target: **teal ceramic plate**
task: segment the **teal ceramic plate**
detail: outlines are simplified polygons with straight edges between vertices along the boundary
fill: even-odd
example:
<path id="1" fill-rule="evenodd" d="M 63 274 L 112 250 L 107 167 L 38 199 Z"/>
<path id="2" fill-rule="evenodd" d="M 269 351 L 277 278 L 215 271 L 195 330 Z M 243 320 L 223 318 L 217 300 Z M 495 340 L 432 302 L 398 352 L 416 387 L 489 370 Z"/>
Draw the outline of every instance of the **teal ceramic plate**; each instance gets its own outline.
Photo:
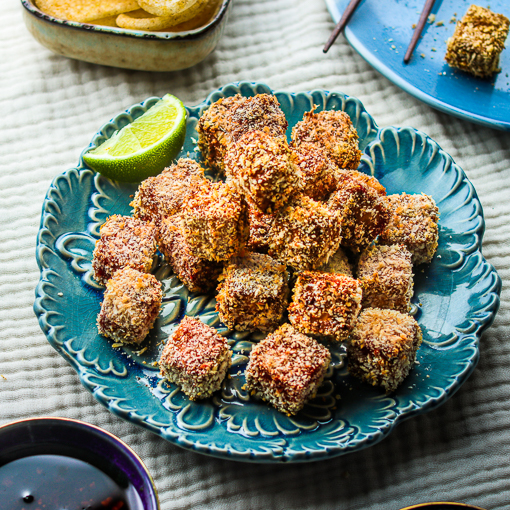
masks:
<path id="1" fill-rule="evenodd" d="M 390 395 L 355 380 L 348 375 L 342 347 L 333 349 L 333 362 L 318 396 L 295 418 L 291 418 L 250 397 L 243 389 L 244 370 L 252 343 L 261 338 L 245 333 L 230 333 L 217 319 L 214 296 L 190 294 L 159 259 L 154 272 L 163 283 L 165 298 L 157 324 L 144 344 L 144 353 L 125 348 L 113 348 L 110 341 L 97 335 L 95 322 L 104 290 L 91 279 L 91 256 L 100 225 L 113 213 L 130 214 L 129 201 L 137 186 L 113 182 L 88 169 L 83 162 L 55 178 L 44 201 L 36 255 L 41 272 L 34 310 L 51 345 L 75 368 L 84 386 L 114 414 L 143 427 L 180 446 L 218 457 L 257 462 L 311 461 L 337 456 L 367 447 L 383 439 L 402 420 L 430 410 L 445 402 L 469 376 L 478 361 L 480 335 L 492 322 L 498 308 L 501 282 L 495 270 L 480 254 L 484 227 L 483 212 L 474 188 L 454 161 L 428 136 L 412 128 L 379 128 L 358 99 L 336 92 L 319 90 L 297 93 L 275 92 L 289 123 L 289 131 L 315 103 L 321 109 L 343 109 L 350 115 L 358 132 L 363 155 L 360 170 L 376 176 L 389 191 L 432 194 L 441 212 L 439 249 L 431 265 L 416 269 L 414 312 L 425 336 L 418 353 L 418 363 L 399 390 Z M 184 314 L 197 316 L 226 335 L 234 353 L 230 377 L 212 399 L 197 403 L 190 402 L 175 386 L 162 381 L 154 364 L 165 340 L 175 328 Z M 273 92 L 263 84 L 243 82 L 217 89 L 200 105 L 188 108 L 187 134 L 182 153 L 199 160 L 195 127 L 202 112 L 218 98 L 239 93 L 246 96 Z M 91 147 L 99 143 L 151 106 L 159 98 L 152 98 L 117 115 L 94 136 Z"/>
<path id="2" fill-rule="evenodd" d="M 453 35 L 455 24 L 450 22 L 453 18 L 460 19 L 473 2 L 469 0 L 444 0 L 435 3 L 432 12 L 435 16 L 435 23 L 427 23 L 411 60 L 407 65 L 403 63 L 403 58 L 413 34 L 413 24 L 417 23 L 425 0 L 386 0 L 382 2 L 375 0 L 363 0 L 349 22 L 345 30 L 345 36 L 354 49 L 370 64 L 392 82 L 410 94 L 435 108 L 460 118 L 497 129 L 510 130 L 510 52 L 508 48 L 502 52 L 500 59 L 501 72 L 489 80 L 482 80 L 461 71 L 450 68 L 444 60 L 447 38 Z M 508 0 L 491 0 L 477 4 L 510 17 L 510 5 Z M 324 0 L 335 22 L 339 20 L 349 0 Z"/>

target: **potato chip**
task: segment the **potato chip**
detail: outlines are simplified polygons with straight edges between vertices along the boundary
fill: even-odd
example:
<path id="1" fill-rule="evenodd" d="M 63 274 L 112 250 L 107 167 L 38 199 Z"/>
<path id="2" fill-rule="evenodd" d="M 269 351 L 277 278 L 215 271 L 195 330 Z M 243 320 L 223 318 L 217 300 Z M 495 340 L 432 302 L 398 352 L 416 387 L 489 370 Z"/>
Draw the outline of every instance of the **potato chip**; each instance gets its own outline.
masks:
<path id="1" fill-rule="evenodd" d="M 94 26 L 95 25 L 102 26 L 117 27 L 116 19 L 118 15 L 113 15 L 115 16 L 110 16 L 103 18 L 98 19 L 93 21 Z"/>
<path id="2" fill-rule="evenodd" d="M 134 0 L 36 0 L 37 7 L 42 11 L 54 17 L 66 20 L 82 22 L 88 22 L 131 11 L 139 8 L 138 3 Z"/>
<path id="3" fill-rule="evenodd" d="M 194 17 L 189 20 L 171 27 L 165 27 L 166 30 L 173 32 L 182 32 L 196 29 L 204 26 L 210 22 L 219 10 L 219 7 L 223 0 L 207 0 L 207 5 Z"/>
<path id="4" fill-rule="evenodd" d="M 148 12 L 157 16 L 172 16 L 179 17 L 178 23 L 188 20 L 196 15 L 206 2 L 206 0 L 138 0 L 139 6 Z"/>
<path id="5" fill-rule="evenodd" d="M 116 19 L 116 22 L 119 27 L 127 29 L 150 31 L 159 30 L 163 29 L 172 24 L 172 16 L 155 16 L 141 9 L 124 14 L 120 14 Z"/>
<path id="6" fill-rule="evenodd" d="M 147 12 L 142 9 L 125 14 L 118 15 L 116 22 L 119 27 L 129 29 L 151 31 L 171 29 L 176 26 L 180 27 L 179 31 L 190 30 L 204 24 L 207 20 L 201 15 L 208 12 L 210 18 L 212 15 L 210 6 L 211 0 L 198 0 L 191 8 L 174 15 L 157 16 Z M 187 25 L 189 22 L 189 27 L 185 26 L 181 27 L 181 25 Z M 197 17 L 196 23 L 192 22 Z M 213 2 L 216 4 L 217 0 Z"/>

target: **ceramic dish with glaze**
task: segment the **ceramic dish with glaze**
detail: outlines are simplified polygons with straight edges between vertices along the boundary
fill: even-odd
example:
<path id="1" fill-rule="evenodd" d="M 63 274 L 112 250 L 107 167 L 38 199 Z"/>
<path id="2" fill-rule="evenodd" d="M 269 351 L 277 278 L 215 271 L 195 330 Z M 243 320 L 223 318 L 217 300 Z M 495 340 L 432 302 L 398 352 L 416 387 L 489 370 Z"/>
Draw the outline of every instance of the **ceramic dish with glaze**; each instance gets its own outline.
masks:
<path id="1" fill-rule="evenodd" d="M 44 13 L 37 8 L 32 0 L 21 0 L 24 20 L 29 31 L 38 42 L 53 52 L 67 57 L 92 63 L 128 69 L 150 71 L 175 71 L 192 67 L 207 57 L 215 48 L 224 30 L 232 0 L 219 0 L 217 10 L 208 23 L 199 28 L 182 32 L 152 32 L 133 30 L 62 20 Z"/>
<path id="2" fill-rule="evenodd" d="M 250 397 L 244 389 L 244 370 L 252 343 L 262 337 L 243 332 L 229 332 L 219 320 L 213 295 L 191 295 L 160 259 L 153 271 L 164 287 L 164 302 L 156 325 L 142 346 L 148 349 L 142 353 L 127 347 L 114 349 L 110 341 L 98 335 L 96 325 L 103 290 L 91 277 L 91 259 L 100 226 L 110 214 L 130 214 L 129 201 L 137 186 L 113 182 L 88 169 L 83 162 L 55 178 L 44 201 L 36 255 L 41 272 L 34 310 L 51 345 L 75 368 L 84 386 L 114 414 L 152 431 L 170 442 L 202 453 L 230 459 L 263 462 L 310 461 L 340 455 L 372 445 L 385 437 L 402 420 L 430 410 L 445 402 L 470 375 L 479 357 L 478 342 L 483 331 L 492 323 L 498 308 L 501 282 L 494 268 L 482 257 L 481 248 L 484 226 L 482 209 L 473 186 L 448 154 L 425 134 L 412 128 L 379 128 L 358 99 L 340 93 L 316 90 L 297 93 L 275 92 L 291 128 L 313 107 L 346 110 L 357 129 L 363 154 L 360 170 L 377 177 L 389 192 L 427 193 L 434 197 L 441 213 L 438 253 L 430 265 L 418 270 L 415 279 L 414 312 L 425 338 L 418 352 L 418 363 L 396 393 L 390 395 L 348 376 L 343 347 L 332 347 L 332 364 L 319 394 L 299 415 L 291 418 Z M 163 344 L 185 314 L 198 317 L 225 335 L 234 352 L 230 377 L 212 399 L 193 403 L 174 385 L 163 382 L 155 365 Z M 241 82 L 216 90 L 200 105 L 188 108 L 186 140 L 181 154 L 200 160 L 195 129 L 202 112 L 219 97 L 273 92 L 265 84 Z M 147 110 L 159 98 L 151 98 L 126 110 L 104 125 L 85 151 L 105 141 L 112 133 Z"/>
<path id="3" fill-rule="evenodd" d="M 32 467 L 41 467 L 41 456 L 52 455 L 51 461 L 70 458 L 69 463 L 61 463 L 57 481 L 48 472 L 40 475 L 49 479 L 23 481 L 23 474 L 18 471 L 15 477 L 15 485 L 25 483 L 29 486 L 15 486 L 15 492 L 20 493 L 20 500 L 26 490 L 30 490 L 36 493 L 29 492 L 23 501 L 30 503 L 41 498 L 47 503 L 55 503 L 55 508 L 62 508 L 57 503 L 58 498 L 72 497 L 73 492 L 79 493 L 84 490 L 78 484 L 83 483 L 84 475 L 93 476 L 96 469 L 103 473 L 122 490 L 122 495 L 131 510 L 160 510 L 159 501 L 154 482 L 146 467 L 136 453 L 120 439 L 103 429 L 81 421 L 54 417 L 39 417 L 13 422 L 0 426 L 0 469 L 12 462 L 33 460 Z M 6 508 L 8 495 L 4 494 L 9 486 L 0 473 L 0 480 L 6 483 L 0 491 L 3 497 L 0 507 Z M 65 485 L 65 495 L 54 492 Z M 24 470 L 31 464 L 23 463 Z M 21 508 L 21 506 L 13 505 L 8 508 Z M 82 463 L 92 467 L 89 470 Z M 99 479 L 97 484 L 104 486 Z M 80 496 L 87 494 L 87 489 Z M 64 477 L 64 483 L 60 477 Z"/>
<path id="4" fill-rule="evenodd" d="M 403 63 L 403 58 L 413 34 L 413 24 L 417 24 L 424 0 L 386 0 L 382 2 L 365 0 L 361 3 L 345 28 L 345 36 L 354 49 L 370 64 L 393 83 L 418 99 L 439 110 L 466 120 L 502 130 L 510 130 L 510 47 L 502 51 L 500 59 L 501 72 L 489 80 L 479 79 L 467 73 L 452 68 L 443 60 L 446 53 L 446 39 L 453 35 L 455 24 L 450 22 L 453 18 L 460 19 L 465 13 L 472 2 L 465 0 L 445 0 L 435 3 L 431 13 L 435 15 L 435 22 L 426 24 L 412 58 L 407 65 Z M 335 23 L 339 20 L 349 0 L 324 0 Z M 491 11 L 510 16 L 510 5 L 507 0 L 495 0 L 490 2 Z"/>

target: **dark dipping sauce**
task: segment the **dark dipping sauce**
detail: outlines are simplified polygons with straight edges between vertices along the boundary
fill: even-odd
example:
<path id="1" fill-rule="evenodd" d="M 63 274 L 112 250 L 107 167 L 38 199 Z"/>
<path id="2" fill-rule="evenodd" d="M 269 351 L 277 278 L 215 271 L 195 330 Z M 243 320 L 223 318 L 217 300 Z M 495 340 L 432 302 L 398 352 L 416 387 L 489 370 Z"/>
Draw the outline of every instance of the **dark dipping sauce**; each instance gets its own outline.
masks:
<path id="1" fill-rule="evenodd" d="M 143 510 L 143 505 L 134 487 L 125 479 L 120 485 L 104 472 L 85 461 L 62 455 L 40 454 L 14 460 L 0 467 L 0 508 L 8 510 Z"/>

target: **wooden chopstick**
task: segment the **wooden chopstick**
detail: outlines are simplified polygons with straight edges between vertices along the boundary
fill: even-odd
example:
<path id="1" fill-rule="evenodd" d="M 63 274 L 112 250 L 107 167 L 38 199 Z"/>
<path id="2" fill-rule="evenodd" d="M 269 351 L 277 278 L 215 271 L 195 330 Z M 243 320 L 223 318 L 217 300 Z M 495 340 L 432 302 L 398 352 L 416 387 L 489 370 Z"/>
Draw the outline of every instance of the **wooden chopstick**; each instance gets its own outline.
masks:
<path id="1" fill-rule="evenodd" d="M 332 45 L 345 26 L 356 9 L 361 0 L 351 0 L 344 12 L 340 20 L 331 34 L 323 49 L 323 52 L 326 53 Z"/>
<path id="2" fill-rule="evenodd" d="M 405 54 L 404 59 L 404 63 L 407 64 L 411 58 L 413 52 L 418 42 L 419 38 L 435 2 L 435 0 L 426 0 L 424 7 L 422 11 L 417 25 L 413 34 L 413 36 Z"/>

